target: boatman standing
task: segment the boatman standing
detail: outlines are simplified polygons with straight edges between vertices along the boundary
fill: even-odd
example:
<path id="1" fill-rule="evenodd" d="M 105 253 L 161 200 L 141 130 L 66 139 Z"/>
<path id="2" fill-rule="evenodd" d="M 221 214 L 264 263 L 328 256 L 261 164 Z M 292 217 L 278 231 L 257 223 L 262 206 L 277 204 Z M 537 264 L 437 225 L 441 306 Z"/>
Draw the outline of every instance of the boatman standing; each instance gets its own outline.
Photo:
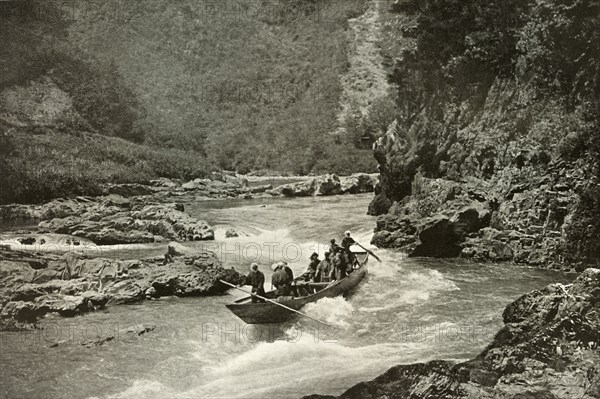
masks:
<path id="1" fill-rule="evenodd" d="M 345 251 L 345 255 L 347 266 L 351 271 L 356 260 L 354 255 L 350 249 L 351 246 L 357 242 L 351 237 L 351 232 L 346 230 L 345 235 L 345 236 L 342 241 L 342 246 Z"/>
<path id="2" fill-rule="evenodd" d="M 245 285 L 252 285 L 252 294 L 257 294 L 264 297 L 265 295 L 264 287 L 265 277 L 262 272 L 258 270 L 258 263 L 252 263 L 251 270 L 247 276 L 246 275 Z M 263 302 L 265 301 L 253 295 L 252 296 L 252 302 L 255 303 Z"/>

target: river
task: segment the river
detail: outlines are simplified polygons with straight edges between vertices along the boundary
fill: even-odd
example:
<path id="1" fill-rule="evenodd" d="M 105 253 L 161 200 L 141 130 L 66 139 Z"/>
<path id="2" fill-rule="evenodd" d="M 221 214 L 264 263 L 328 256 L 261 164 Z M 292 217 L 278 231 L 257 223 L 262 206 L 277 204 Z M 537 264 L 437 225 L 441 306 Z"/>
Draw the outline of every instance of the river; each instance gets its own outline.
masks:
<path id="1" fill-rule="evenodd" d="M 228 311 L 224 305 L 245 294 L 234 292 L 224 296 L 201 298 L 171 298 L 134 305 L 123 305 L 72 319 L 50 318 L 44 320 L 45 330 L 33 332 L 3 332 L 0 337 L 0 397 L 47 398 L 297 398 L 311 393 L 339 394 L 357 382 L 372 379 L 393 365 L 439 359 L 458 361 L 473 357 L 487 344 L 502 325 L 502 311 L 507 304 L 526 292 L 554 282 L 568 282 L 570 277 L 555 272 L 504 265 L 483 265 L 454 260 L 413 259 L 394 251 L 376 250 L 382 261 L 370 260 L 368 277 L 350 298 L 325 299 L 302 309 L 310 315 L 335 324 L 337 328 L 331 330 L 300 316 L 283 325 L 247 326 Z M 186 246 L 205 247 L 216 251 L 225 264 L 246 272 L 251 262 L 257 259 L 269 282 L 271 261 L 286 258 L 297 273 L 304 270 L 313 251 L 321 253 L 331 237 L 340 238 L 344 230 L 351 230 L 358 241 L 366 245 L 370 241 L 375 219 L 364 214 L 372 195 L 364 195 L 315 198 L 209 201 L 187 205 L 186 211 L 207 221 L 216 228 L 216 242 L 185 243 Z M 140 247 L 123 255 L 130 257 L 164 252 L 164 245 Z M 137 324 L 156 326 L 153 331 L 139 336 L 127 330 Z M 115 337 L 102 346 L 84 347 L 81 342 L 104 337 Z M 239 238 L 225 239 L 225 231 L 233 226 L 240 234 Z"/>

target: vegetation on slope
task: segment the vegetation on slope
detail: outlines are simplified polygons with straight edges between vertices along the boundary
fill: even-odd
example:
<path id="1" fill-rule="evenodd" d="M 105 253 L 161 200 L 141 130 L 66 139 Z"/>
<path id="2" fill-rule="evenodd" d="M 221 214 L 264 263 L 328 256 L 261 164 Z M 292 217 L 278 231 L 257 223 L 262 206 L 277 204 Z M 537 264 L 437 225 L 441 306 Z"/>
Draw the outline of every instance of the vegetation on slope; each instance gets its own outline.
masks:
<path id="1" fill-rule="evenodd" d="M 346 136 L 335 135 L 341 90 L 339 77 L 348 67 L 346 49 L 347 20 L 364 12 L 365 0 L 219 3 L 187 0 L 176 2 L 153 0 L 141 2 L 102 1 L 66 3 L 28 0 L 0 4 L 0 33 L 4 45 L 0 47 L 0 127 L 4 133 L 0 166 L 3 177 L 2 201 L 39 201 L 57 195 L 92 192 L 106 181 L 139 181 L 160 176 L 185 178 L 193 177 L 189 170 L 230 169 L 244 173 L 264 170 L 304 174 L 308 173 L 374 171 L 376 167 L 369 150 L 361 145 L 356 127 Z M 43 91 L 50 86 L 65 104 L 53 116 L 40 119 L 30 111 L 54 107 Z M 101 145 L 114 148 L 112 155 L 96 145 L 100 141 L 84 142 L 98 151 L 78 148 L 83 137 L 110 136 Z M 45 183 L 44 173 L 35 172 L 41 167 L 55 170 L 62 182 Z M 90 166 L 100 158 L 92 154 L 106 154 L 104 168 Z M 44 154 L 44 161 L 22 158 L 35 154 Z M 169 162 L 162 161 L 166 156 L 176 154 Z"/>

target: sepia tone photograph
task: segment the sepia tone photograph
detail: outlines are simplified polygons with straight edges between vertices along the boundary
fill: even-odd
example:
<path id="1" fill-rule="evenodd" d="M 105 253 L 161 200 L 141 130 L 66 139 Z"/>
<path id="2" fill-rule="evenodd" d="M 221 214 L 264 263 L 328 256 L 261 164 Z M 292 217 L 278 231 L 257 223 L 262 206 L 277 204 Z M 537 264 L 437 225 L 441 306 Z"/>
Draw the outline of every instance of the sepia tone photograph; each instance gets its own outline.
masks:
<path id="1" fill-rule="evenodd" d="M 0 0 L 0 399 L 600 399 L 600 0 Z"/>

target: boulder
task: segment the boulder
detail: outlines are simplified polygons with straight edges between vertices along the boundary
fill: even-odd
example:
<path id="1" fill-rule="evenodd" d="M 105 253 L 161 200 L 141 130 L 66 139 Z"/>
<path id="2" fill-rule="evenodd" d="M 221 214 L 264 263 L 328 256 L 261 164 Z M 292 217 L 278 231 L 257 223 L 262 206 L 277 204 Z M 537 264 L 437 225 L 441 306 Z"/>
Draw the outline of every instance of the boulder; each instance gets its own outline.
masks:
<path id="1" fill-rule="evenodd" d="M 225 236 L 227 238 L 232 238 L 239 237 L 240 234 L 235 230 L 235 229 L 231 228 L 226 231 Z"/>
<path id="2" fill-rule="evenodd" d="M 278 187 L 274 189 L 272 193 L 282 195 L 288 197 L 305 197 L 312 196 L 315 192 L 314 178 L 309 180 L 302 182 L 286 184 Z"/>
<path id="3" fill-rule="evenodd" d="M 249 187 L 248 189 L 251 194 L 255 194 L 264 193 L 268 191 L 273 189 L 273 186 L 269 184 L 265 184 L 263 185 L 258 185 Z"/>
<path id="4" fill-rule="evenodd" d="M 36 298 L 33 302 L 39 309 L 43 309 L 45 313 L 54 312 L 64 317 L 71 317 L 85 313 L 93 309 L 92 305 L 88 299 L 81 296 L 76 296 L 56 294 L 48 294 Z"/>
<path id="5" fill-rule="evenodd" d="M 172 263 L 163 266 L 163 257 L 140 260 L 120 260 L 96 258 L 90 259 L 83 253 L 71 252 L 62 256 L 50 254 L 34 255 L 23 252 L 0 248 L 0 328 L 18 328 L 28 326 L 14 323 L 33 323 L 40 317 L 48 313 L 56 313 L 63 316 L 69 317 L 102 308 L 108 305 L 135 302 L 149 298 L 155 298 L 167 295 L 190 296 L 202 296 L 222 293 L 230 288 L 218 282 L 221 279 L 238 285 L 246 279 L 233 269 L 224 269 L 215 254 L 200 249 L 191 250 L 177 243 L 171 243 L 168 250 L 173 254 Z M 47 264 L 46 268 L 35 270 L 30 265 L 31 259 Z"/>
<path id="6" fill-rule="evenodd" d="M 56 218 L 63 218 L 75 215 L 81 215 L 91 204 L 92 200 L 88 197 L 79 197 L 71 199 L 57 199 L 43 205 L 42 205 L 40 213 L 40 218 L 46 220 Z"/>
<path id="7" fill-rule="evenodd" d="M 126 232 L 114 229 L 115 228 L 102 228 L 97 231 L 95 229 L 85 230 L 77 230 L 73 231 L 73 235 L 86 238 L 98 245 L 113 245 L 122 244 L 145 243 L 150 243 L 155 241 L 155 237 L 152 233 L 139 231 L 130 231 Z"/>
<path id="8" fill-rule="evenodd" d="M 189 191 L 197 190 L 206 188 L 205 187 L 205 185 L 202 179 L 196 179 L 183 184 L 182 187 L 184 190 Z"/>
<path id="9" fill-rule="evenodd" d="M 478 210 L 472 207 L 465 207 L 460 210 L 454 214 L 450 220 L 454 233 L 458 236 L 463 237 L 472 232 L 479 230 L 480 226 L 480 219 Z"/>
<path id="10" fill-rule="evenodd" d="M 17 238 L 17 240 L 20 244 L 25 245 L 32 245 L 36 243 L 37 241 L 35 237 L 29 236 L 27 237 L 23 237 Z"/>
<path id="11" fill-rule="evenodd" d="M 392 201 L 387 198 L 384 194 L 376 194 L 372 201 L 370 203 L 368 209 L 368 215 L 377 216 L 382 215 L 386 215 L 392 205 Z"/>
<path id="12" fill-rule="evenodd" d="M 39 228 L 57 233 L 71 235 L 87 239 L 98 245 L 107 245 L 141 243 L 149 243 L 166 239 L 171 240 L 214 240 L 214 232 L 206 222 L 196 219 L 183 212 L 181 204 L 168 204 L 162 205 L 156 204 L 143 206 L 133 211 L 120 209 L 116 212 L 100 212 L 88 213 L 81 216 L 70 216 L 63 218 L 56 218 L 39 223 Z M 112 203 L 124 205 L 130 201 L 122 197 L 110 196 Z"/>
<path id="13" fill-rule="evenodd" d="M 12 301 L 5 304 L 0 313 L 0 317 L 6 319 L 8 318 L 13 319 L 19 322 L 29 322 L 27 323 L 35 322 L 40 317 L 46 314 L 48 310 L 40 307 L 36 303 L 21 301 Z"/>
<path id="14" fill-rule="evenodd" d="M 314 191 L 313 195 L 317 196 L 321 196 L 338 195 L 342 193 L 342 189 L 340 179 L 337 175 L 333 174 L 330 175 L 318 176 L 313 179 L 312 187 L 314 187 Z"/>
<path id="15" fill-rule="evenodd" d="M 414 250 L 410 255 L 415 256 L 442 257 L 456 257 L 461 251 L 460 243 L 461 237 L 455 233 L 454 227 L 449 218 L 440 215 L 425 219 L 419 222 L 416 229 L 416 233 L 419 240 Z"/>
<path id="16" fill-rule="evenodd" d="M 268 191 L 273 195 L 282 195 L 288 197 L 297 197 L 320 196 L 337 195 L 342 193 L 340 178 L 334 174 L 313 177 L 301 182 L 285 184 L 277 187 L 275 189 Z"/>
<path id="17" fill-rule="evenodd" d="M 341 193 L 346 194 L 355 194 L 362 193 L 373 192 L 378 180 L 377 174 L 365 174 L 360 173 L 349 176 L 340 177 L 340 183 Z"/>

